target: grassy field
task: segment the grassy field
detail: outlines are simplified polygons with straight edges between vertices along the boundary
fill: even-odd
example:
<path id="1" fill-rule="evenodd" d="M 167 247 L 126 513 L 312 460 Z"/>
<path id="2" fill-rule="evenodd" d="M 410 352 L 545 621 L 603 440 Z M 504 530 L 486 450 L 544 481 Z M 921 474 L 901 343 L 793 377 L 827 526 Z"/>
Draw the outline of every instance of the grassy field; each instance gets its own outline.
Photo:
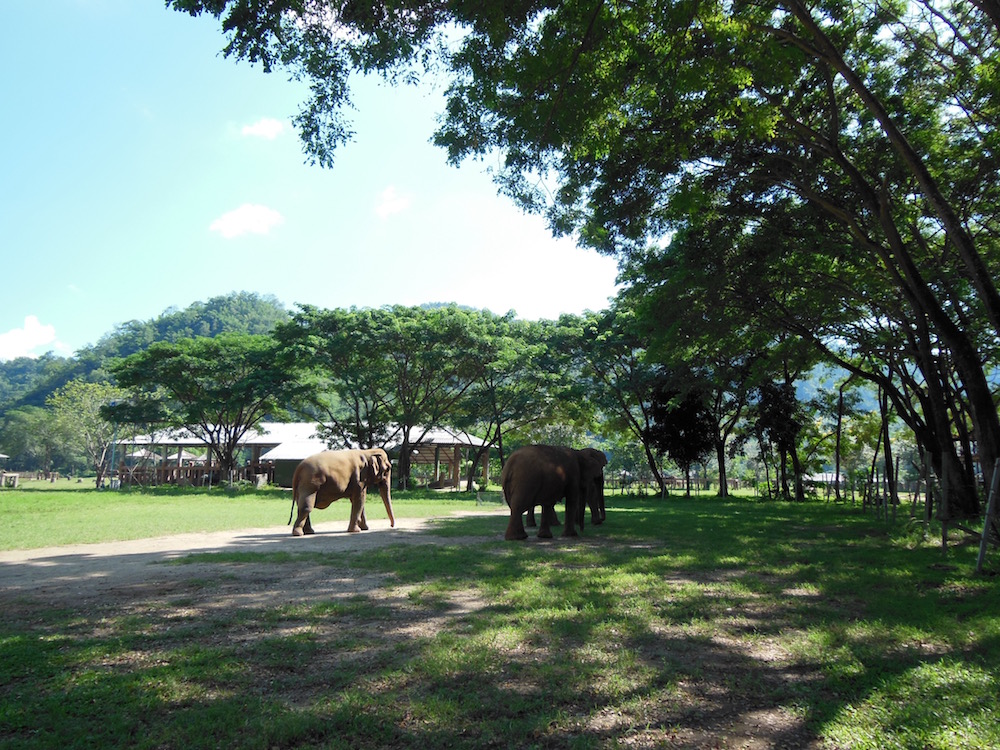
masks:
<path id="1" fill-rule="evenodd" d="M 5 593 L 0 622 L 0 748 L 578 748 L 663 747 L 1000 748 L 1000 580 L 973 574 L 976 548 L 962 545 L 945 553 L 901 522 L 890 526 L 843 506 L 754 502 L 750 500 L 609 498 L 608 522 L 576 540 L 503 542 L 504 517 L 444 517 L 455 509 L 476 507 L 473 500 L 397 492 L 396 516 L 439 516 L 423 543 L 395 543 L 334 557 L 295 551 L 191 555 L 180 565 L 150 567 L 188 576 L 163 587 L 118 592 L 94 606 Z M 236 527 L 275 526 L 287 522 L 290 498 L 280 491 L 231 496 L 219 491 L 154 494 L 84 492 L 57 488 L 0 494 L 0 546 L 5 548 Z M 303 576 L 348 585 L 346 593 L 293 600 L 289 587 Z M 992 550 L 988 567 L 1000 568 L 1000 551 Z M 369 514 L 385 514 L 375 497 Z"/>
<path id="2" fill-rule="evenodd" d="M 80 543 L 120 541 L 193 532 L 206 532 L 243 528 L 263 528 L 287 524 L 291 507 L 291 491 L 272 488 L 234 492 L 219 488 L 201 489 L 164 487 L 115 491 L 94 489 L 93 484 L 62 479 L 52 483 L 42 481 L 25 483 L 20 490 L 0 490 L 0 550 L 25 549 Z M 394 513 L 399 517 L 420 517 L 475 506 L 475 497 L 460 493 L 435 493 L 428 490 L 404 493 L 405 501 L 394 503 Z M 350 503 L 336 502 L 319 516 L 323 523 L 349 519 Z M 371 493 L 365 510 L 369 518 L 385 518 L 385 510 L 377 493 Z"/>

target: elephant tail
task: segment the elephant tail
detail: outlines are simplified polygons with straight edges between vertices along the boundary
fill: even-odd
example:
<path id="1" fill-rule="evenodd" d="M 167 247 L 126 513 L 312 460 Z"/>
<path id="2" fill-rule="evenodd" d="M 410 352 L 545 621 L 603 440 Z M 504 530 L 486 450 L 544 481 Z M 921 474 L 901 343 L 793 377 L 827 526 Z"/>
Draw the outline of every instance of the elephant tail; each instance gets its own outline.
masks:
<path id="1" fill-rule="evenodd" d="M 288 525 L 291 524 L 294 516 L 296 503 L 298 480 L 298 475 L 293 475 L 292 492 L 292 500 Z"/>

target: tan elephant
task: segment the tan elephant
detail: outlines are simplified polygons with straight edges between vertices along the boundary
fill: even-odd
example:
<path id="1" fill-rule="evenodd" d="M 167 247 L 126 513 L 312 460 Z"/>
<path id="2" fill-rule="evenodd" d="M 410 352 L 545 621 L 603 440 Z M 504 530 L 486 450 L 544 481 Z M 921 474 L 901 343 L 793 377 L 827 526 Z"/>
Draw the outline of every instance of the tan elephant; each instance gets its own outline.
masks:
<path id="1" fill-rule="evenodd" d="M 314 509 L 324 509 L 337 499 L 348 497 L 351 501 L 351 514 L 347 532 L 357 532 L 368 529 L 365 514 L 365 502 L 368 488 L 377 487 L 384 503 L 391 525 L 394 526 L 394 516 L 390 497 L 391 463 L 385 451 L 380 448 L 359 450 L 336 450 L 324 451 L 304 459 L 296 468 L 293 477 L 293 512 L 296 504 L 298 512 L 292 532 L 294 536 L 314 533 L 309 516 Z"/>
<path id="2" fill-rule="evenodd" d="M 532 445 L 517 449 L 508 459 L 500 476 L 505 498 L 510 508 L 510 519 L 505 537 L 508 541 L 528 538 L 521 515 L 529 513 L 529 524 L 534 516 L 534 506 L 541 505 L 541 522 L 538 533 L 539 538 L 552 538 L 551 525 L 558 520 L 553 507 L 558 500 L 565 499 L 566 511 L 563 536 L 578 536 L 576 525 L 583 526 L 584 503 L 590 505 L 594 522 L 599 523 L 603 518 L 603 467 L 608 463 L 603 453 L 594 449 L 576 450 L 560 446 Z"/>

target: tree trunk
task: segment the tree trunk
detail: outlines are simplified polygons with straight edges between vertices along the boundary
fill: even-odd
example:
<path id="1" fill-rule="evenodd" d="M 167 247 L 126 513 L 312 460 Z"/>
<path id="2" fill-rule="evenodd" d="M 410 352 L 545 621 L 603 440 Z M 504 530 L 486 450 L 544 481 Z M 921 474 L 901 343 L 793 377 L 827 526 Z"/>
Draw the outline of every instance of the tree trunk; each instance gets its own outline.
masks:
<path id="1" fill-rule="evenodd" d="M 888 395 L 883 391 L 880 395 L 880 408 L 882 412 L 883 427 L 882 431 L 885 489 L 885 503 L 892 502 L 894 508 L 896 503 L 895 473 L 893 463 L 893 455 L 891 450 L 890 427 L 890 417 Z"/>
<path id="2" fill-rule="evenodd" d="M 657 460 L 650 449 L 646 441 L 643 441 L 643 447 L 647 460 L 649 466 L 660 491 L 661 496 L 665 493 L 666 487 L 661 473 L 659 469 Z"/>
<path id="3" fill-rule="evenodd" d="M 397 476 L 397 489 L 404 490 L 408 488 L 411 466 L 410 446 L 408 429 L 404 429 L 399 454 Z"/>
<path id="4" fill-rule="evenodd" d="M 779 465 L 780 475 L 779 473 L 781 492 L 782 498 L 786 500 L 792 500 L 792 495 L 788 475 L 788 452 L 783 448 L 779 447 Z"/>
<path id="5" fill-rule="evenodd" d="M 720 439 L 716 441 L 716 452 L 719 471 L 719 487 L 718 496 L 725 498 L 729 496 L 728 487 L 728 481 L 725 451 L 725 441 Z"/>
<path id="6" fill-rule="evenodd" d="M 834 490 L 835 500 L 837 503 L 841 502 L 840 487 L 841 463 L 841 454 L 842 436 L 844 412 L 844 393 L 853 376 L 853 373 L 840 385 L 839 389 L 836 430 L 835 443 L 835 461 Z"/>
<path id="7" fill-rule="evenodd" d="M 805 502 L 805 493 L 803 479 L 803 474 L 797 446 L 792 444 L 789 451 L 792 464 L 792 479 L 794 490 L 794 499 L 798 502 Z"/>

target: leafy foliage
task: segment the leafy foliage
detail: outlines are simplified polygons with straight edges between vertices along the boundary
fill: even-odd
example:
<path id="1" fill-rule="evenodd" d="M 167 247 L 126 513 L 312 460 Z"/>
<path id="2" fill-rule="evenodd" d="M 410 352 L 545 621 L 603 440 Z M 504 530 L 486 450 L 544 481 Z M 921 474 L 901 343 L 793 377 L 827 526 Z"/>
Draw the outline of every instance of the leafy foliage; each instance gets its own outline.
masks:
<path id="1" fill-rule="evenodd" d="M 647 430 L 647 439 L 660 455 L 665 453 L 683 470 L 688 494 L 690 494 L 691 466 L 703 462 L 715 448 L 717 436 L 716 424 L 704 394 L 693 389 L 682 392 L 673 390 L 671 380 L 661 376 L 654 389 L 650 405 L 651 423 Z"/>
<path id="2" fill-rule="evenodd" d="M 68 444 L 84 452 L 91 468 L 96 472 L 96 486 L 101 488 L 106 472 L 115 468 L 109 464 L 111 451 L 116 435 L 116 426 L 103 415 L 102 410 L 125 398 L 126 391 L 109 383 L 87 383 L 81 380 L 74 380 L 52 395 L 48 401 L 54 421 L 65 435 Z"/>
<path id="3" fill-rule="evenodd" d="M 277 345 L 271 337 L 246 334 L 223 334 L 214 338 L 187 339 L 172 343 L 159 342 L 112 365 L 111 370 L 120 386 L 131 391 L 130 402 L 109 407 L 103 411 L 110 418 L 137 420 L 137 413 L 143 415 L 139 421 L 174 428 L 185 428 L 198 437 L 213 451 L 224 475 L 235 468 L 235 453 L 246 432 L 267 417 L 280 415 L 285 405 L 297 399 L 303 387 L 296 384 L 279 354 Z"/>
<path id="4" fill-rule="evenodd" d="M 467 310 L 453 305 L 406 307 L 396 305 L 379 309 L 321 310 L 307 306 L 275 334 L 285 348 L 287 358 L 314 383 L 314 406 L 326 433 L 334 444 L 370 446 L 387 444 L 390 439 L 401 445 L 396 477 L 404 488 L 409 478 L 410 446 L 421 442 L 430 428 L 491 423 L 495 441 L 504 422 L 515 420 L 512 412 L 523 413 L 526 399 L 536 394 L 540 377 L 527 365 L 539 357 L 541 342 L 511 337 L 521 326 L 485 311 Z"/>
<path id="5" fill-rule="evenodd" d="M 996 363 L 1000 326 L 1000 297 L 994 279 L 1000 252 L 996 222 L 1000 89 L 997 85 L 999 16 L 990 3 L 911 2 L 731 3 L 718 0 L 643 0 L 634 3 L 520 2 L 453 4 L 408 0 L 369 7 L 322 2 L 262 4 L 174 0 L 176 8 L 218 16 L 231 36 L 226 53 L 270 66 L 281 63 L 314 82 L 316 96 L 305 106 L 315 124 L 339 110 L 350 69 L 381 70 L 391 77 L 424 68 L 449 74 L 448 104 L 436 140 L 454 161 L 500 154 L 497 182 L 521 205 L 547 215 L 553 230 L 628 261 L 662 252 L 675 281 L 687 277 L 693 310 L 709 312 L 706 321 L 684 314 L 673 325 L 675 346 L 730 330 L 771 346 L 776 338 L 800 337 L 832 360 L 885 390 L 960 501 L 947 514 L 975 515 L 971 451 L 988 467 L 1000 456 L 1000 423 L 985 362 Z M 327 136 L 303 128 L 307 154 L 325 164 L 343 133 L 336 118 Z M 951 432 L 970 436 L 954 447 Z"/>

